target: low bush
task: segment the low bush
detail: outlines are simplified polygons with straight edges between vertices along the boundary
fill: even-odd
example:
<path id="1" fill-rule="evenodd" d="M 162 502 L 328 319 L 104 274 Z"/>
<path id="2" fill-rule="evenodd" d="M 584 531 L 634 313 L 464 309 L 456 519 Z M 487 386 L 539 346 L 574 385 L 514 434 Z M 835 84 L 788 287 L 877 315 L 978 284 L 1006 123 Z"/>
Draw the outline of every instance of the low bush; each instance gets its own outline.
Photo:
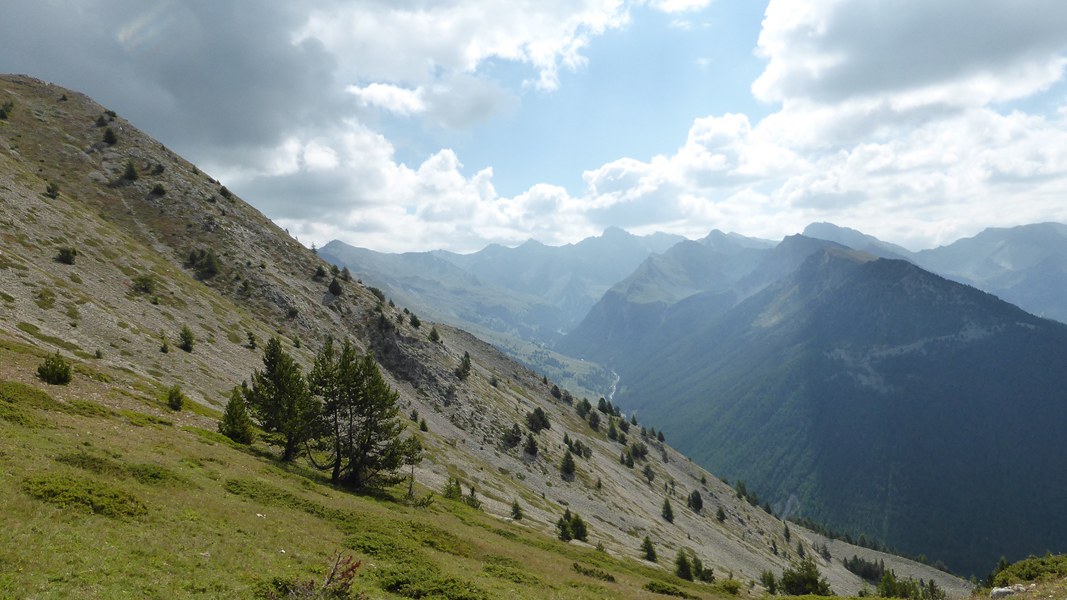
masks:
<path id="1" fill-rule="evenodd" d="M 44 474 L 24 480 L 21 487 L 24 492 L 39 500 L 62 507 L 89 511 L 93 513 L 116 518 L 141 516 L 147 513 L 147 507 L 141 500 L 126 491 L 101 481 L 77 478 L 69 475 L 53 474 Z"/>
<path id="2" fill-rule="evenodd" d="M 54 260 L 63 264 L 74 265 L 78 253 L 76 248 L 70 247 L 60 247 Z"/>
<path id="3" fill-rule="evenodd" d="M 71 380 L 71 367 L 69 363 L 60 356 L 58 352 L 53 355 L 46 358 L 44 362 L 38 366 L 37 373 L 38 378 L 46 383 L 54 385 L 67 385 Z"/>
<path id="4" fill-rule="evenodd" d="M 645 590 L 658 594 L 684 598 L 696 598 L 678 587 L 668 584 L 653 580 L 648 582 L 643 586 Z"/>
<path id="5" fill-rule="evenodd" d="M 184 405 L 185 397 L 179 385 L 175 385 L 166 390 L 165 399 L 168 407 L 176 411 L 181 411 Z"/>

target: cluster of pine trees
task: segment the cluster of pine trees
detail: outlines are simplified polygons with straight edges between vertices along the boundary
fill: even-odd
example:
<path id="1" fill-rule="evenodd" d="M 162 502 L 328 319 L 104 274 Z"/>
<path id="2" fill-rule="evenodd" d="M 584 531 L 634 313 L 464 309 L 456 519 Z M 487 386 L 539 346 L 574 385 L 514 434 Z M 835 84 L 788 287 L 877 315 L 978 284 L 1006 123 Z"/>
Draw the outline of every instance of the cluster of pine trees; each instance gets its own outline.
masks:
<path id="1" fill-rule="evenodd" d="M 310 373 L 305 377 L 296 361 L 283 350 L 279 339 L 273 336 L 264 349 L 263 368 L 254 372 L 250 383 L 244 382 L 234 390 L 219 427 L 220 432 L 241 443 L 252 442 L 252 420 L 266 433 L 266 442 L 282 447 L 282 461 L 291 461 L 304 451 L 314 467 L 331 472 L 331 481 L 356 489 L 374 488 L 395 483 L 403 478 L 396 473 L 401 466 L 418 464 L 422 457 L 422 446 L 416 437 L 402 437 L 404 427 L 397 404 L 398 393 L 389 387 L 371 355 L 361 355 L 346 341 L 338 351 L 332 339 L 328 339 L 316 357 Z"/>

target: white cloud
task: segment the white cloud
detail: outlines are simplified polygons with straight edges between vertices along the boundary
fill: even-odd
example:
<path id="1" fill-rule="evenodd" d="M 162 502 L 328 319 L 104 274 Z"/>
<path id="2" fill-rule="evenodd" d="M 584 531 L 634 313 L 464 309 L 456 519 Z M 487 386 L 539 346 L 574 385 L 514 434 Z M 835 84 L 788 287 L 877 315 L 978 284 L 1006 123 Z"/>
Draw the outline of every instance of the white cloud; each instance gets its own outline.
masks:
<path id="1" fill-rule="evenodd" d="M 426 105 L 423 99 L 423 88 L 408 89 L 389 84 L 373 83 L 363 87 L 352 85 L 346 86 L 346 91 L 359 99 L 364 106 L 371 106 L 384 109 L 400 115 L 408 115 L 420 113 L 426 111 Z"/>
<path id="2" fill-rule="evenodd" d="M 772 0 L 767 7 L 757 51 L 769 61 L 765 71 L 752 85 L 755 95 L 766 102 L 801 98 L 828 104 L 861 98 L 884 98 L 901 110 L 929 104 L 976 106 L 1023 97 L 1045 88 L 1061 78 L 1066 63 L 1062 53 L 1067 47 L 1067 6 L 1058 0 L 1024 0 L 1008 3 L 991 0 L 902 0 L 890 3 L 873 3 L 850 0 Z"/>

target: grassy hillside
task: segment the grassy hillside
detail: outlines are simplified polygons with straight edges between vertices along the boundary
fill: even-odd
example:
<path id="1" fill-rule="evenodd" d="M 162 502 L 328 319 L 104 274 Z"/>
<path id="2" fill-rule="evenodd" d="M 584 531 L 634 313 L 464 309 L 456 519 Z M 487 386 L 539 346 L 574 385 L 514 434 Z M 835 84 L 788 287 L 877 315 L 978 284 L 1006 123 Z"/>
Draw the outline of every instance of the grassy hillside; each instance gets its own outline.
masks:
<path id="1" fill-rule="evenodd" d="M 374 597 L 650 597 L 649 581 L 700 597 L 722 596 L 724 579 L 737 580 L 740 595 L 757 596 L 762 571 L 780 573 L 798 556 L 797 544 L 812 554 L 816 536 L 797 527 L 786 541 L 781 521 L 735 497 L 733 490 L 666 445 L 647 439 L 652 452 L 631 468 L 619 463 L 624 444 L 605 435 L 609 419 L 596 431 L 567 404 L 551 394 L 552 384 L 469 334 L 438 324 L 440 343 L 427 338 L 433 323 L 412 324 L 408 310 L 356 281 L 337 280 L 342 293 L 334 294 L 328 265 L 200 170 L 86 97 L 25 77 L 0 77 L 0 99 L 14 106 L 0 126 L 0 497 L 3 531 L 12 534 L 0 544 L 0 595 L 15 597 L 197 596 L 248 597 L 264 586 L 321 577 L 337 553 L 362 561 L 354 586 Z M 406 500 L 406 486 L 363 497 L 330 485 L 302 459 L 285 465 L 268 446 L 235 447 L 215 433 L 218 410 L 233 388 L 260 366 L 262 346 L 274 335 L 305 369 L 328 334 L 376 355 L 405 415 L 416 411 L 427 427 L 406 420 L 407 435 L 419 436 L 428 454 L 414 470 L 415 497 L 435 499 L 423 508 Z M 539 407 L 553 426 L 537 434 L 537 456 L 503 445 L 503 434 Z M 716 584 L 689 583 L 672 575 L 671 559 L 684 548 L 717 574 Z M 40 361 L 57 352 L 74 366 L 69 386 L 46 386 L 34 376 Z M 819 558 L 819 567 L 838 593 L 857 592 L 864 584 L 835 558 Z M 966 583 L 921 565 L 887 556 L 887 563 L 962 595 Z M 589 527 L 588 543 L 555 540 L 555 524 L 566 509 L 582 515 Z M 571 478 L 560 475 L 565 436 L 592 449 Z M 440 496 L 450 476 L 475 489 L 479 510 Z M 183 411 L 172 411 L 160 398 L 175 384 L 190 398 Z M 638 548 L 646 535 L 655 543 L 661 562 L 641 561 Z M 686 510 L 685 498 L 695 490 L 703 495 L 703 511 Z M 454 373 L 465 352 L 474 366 L 466 379 Z M 189 352 L 178 348 L 183 327 L 196 339 Z M 673 523 L 659 516 L 665 499 L 676 506 Z M 510 506 L 517 499 L 525 518 L 513 523 Z"/>

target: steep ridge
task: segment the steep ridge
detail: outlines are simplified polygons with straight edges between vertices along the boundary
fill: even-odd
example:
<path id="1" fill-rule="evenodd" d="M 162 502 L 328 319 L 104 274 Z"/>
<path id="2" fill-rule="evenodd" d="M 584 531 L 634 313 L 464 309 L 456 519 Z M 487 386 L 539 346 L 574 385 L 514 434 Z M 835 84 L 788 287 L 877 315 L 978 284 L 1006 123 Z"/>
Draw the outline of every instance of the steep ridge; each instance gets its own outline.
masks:
<path id="1" fill-rule="evenodd" d="M 741 478 L 784 511 L 789 499 L 799 500 L 800 514 L 856 536 L 864 532 L 902 550 L 940 558 L 964 573 L 984 573 L 1000 554 L 1017 556 L 1063 543 L 1067 522 L 1054 508 L 1067 500 L 1067 491 L 1052 473 L 1063 469 L 1057 431 L 1067 424 L 1067 408 L 1061 400 L 1067 374 L 1060 366 L 1067 357 L 1067 326 L 1036 317 L 981 291 L 936 276 L 904 261 L 880 259 L 850 250 L 830 248 L 812 254 L 798 270 L 716 318 L 701 321 L 690 315 L 658 344 L 645 346 L 648 359 L 623 375 L 618 401 L 673 432 L 672 442 L 701 463 L 730 478 Z"/>
<path id="2" fill-rule="evenodd" d="M 771 550 L 801 544 L 813 556 L 817 536 L 794 525 L 793 541 L 783 538 L 783 522 L 737 498 L 731 489 L 664 444 L 648 439 L 655 486 L 617 460 L 622 446 L 577 417 L 573 407 L 553 398 L 550 383 L 466 333 L 438 324 L 443 344 L 427 340 L 428 322 L 416 328 L 402 308 L 356 281 L 337 281 L 341 294 L 329 292 L 332 277 L 325 262 L 194 166 L 80 94 L 22 76 L 0 77 L 0 98 L 15 105 L 0 127 L 0 380 L 41 389 L 32 372 L 43 356 L 57 352 L 73 363 L 76 378 L 69 387 L 48 388 L 58 403 L 38 402 L 52 412 L 4 404 L 0 427 L 0 495 L 6 508 L 2 528 L 18 536 L 18 545 L 0 547 L 2 571 L 0 590 L 21 597 L 59 588 L 90 595 L 135 589 L 148 596 L 164 593 L 178 564 L 183 585 L 211 582 L 184 593 L 217 597 L 248 596 L 251 584 L 276 572 L 301 577 L 329 559 L 319 537 L 337 545 L 353 531 L 333 525 L 337 515 L 352 510 L 359 518 L 357 553 L 372 563 L 369 588 L 381 593 L 398 558 L 382 549 L 403 548 L 405 528 L 367 536 L 360 530 L 380 521 L 456 528 L 422 550 L 466 589 L 492 595 L 575 597 L 650 597 L 641 585 L 650 579 L 670 581 L 694 594 L 721 594 L 719 588 L 684 582 L 635 557 L 642 536 L 651 536 L 664 559 L 688 547 L 719 575 L 755 582 L 763 569 L 780 573 L 797 554 Z M 328 334 L 376 355 L 405 412 L 416 411 L 428 422 L 424 432 L 412 420 L 407 434 L 420 436 L 428 457 L 412 471 L 421 493 L 442 489 L 448 476 L 458 476 L 481 495 L 482 513 L 467 513 L 446 504 L 422 513 L 391 500 L 350 496 L 299 466 L 281 468 L 261 443 L 248 452 L 232 450 L 213 436 L 218 411 L 232 387 L 262 365 L 253 340 L 282 336 L 284 348 L 306 367 Z M 36 500 L 25 492 L 38 472 L 74 477 L 83 472 L 65 463 L 75 449 L 101 452 L 112 463 L 129 455 L 166 464 L 184 486 L 160 491 L 107 474 L 102 479 L 151 501 L 148 516 L 126 521 L 94 515 L 84 519 Z M 864 584 L 838 560 L 852 554 L 878 559 L 911 576 L 935 579 L 955 597 L 967 592 L 966 583 L 923 565 L 849 546 L 831 560 L 816 559 L 837 592 L 857 592 Z M 545 411 L 553 426 L 537 435 L 541 450 L 535 458 L 499 444 L 503 433 L 537 407 Z M 499 559 L 487 554 L 496 534 L 501 546 L 526 543 L 536 577 L 501 579 Z M 554 524 L 567 506 L 590 523 L 590 542 L 603 544 L 605 552 L 552 540 Z M 559 476 L 564 434 L 594 449 L 570 481 Z M 574 560 L 597 564 L 615 572 L 619 580 L 594 584 L 568 569 Z M 161 391 L 177 383 L 190 398 L 189 409 L 173 413 L 158 398 Z M 197 340 L 189 353 L 177 349 L 178 330 L 187 325 Z M 688 511 L 681 506 L 692 490 L 705 496 L 703 512 Z M 134 530 L 153 533 L 134 547 L 113 536 Z M 519 524 L 507 519 L 512 499 L 520 499 L 526 515 Z M 472 358 L 472 374 L 463 380 L 454 372 L 465 352 Z M 677 506 L 673 524 L 658 516 L 665 497 Z M 203 528 L 215 521 L 238 524 L 226 535 Z M 72 265 L 53 260 L 61 248 L 77 250 Z M 24 563 L 19 555 L 45 556 L 47 561 Z M 101 141 L 108 127 L 118 136 L 113 144 Z M 561 576 L 547 564 L 563 565 L 569 574 Z M 129 164 L 140 176 L 127 178 Z"/>

